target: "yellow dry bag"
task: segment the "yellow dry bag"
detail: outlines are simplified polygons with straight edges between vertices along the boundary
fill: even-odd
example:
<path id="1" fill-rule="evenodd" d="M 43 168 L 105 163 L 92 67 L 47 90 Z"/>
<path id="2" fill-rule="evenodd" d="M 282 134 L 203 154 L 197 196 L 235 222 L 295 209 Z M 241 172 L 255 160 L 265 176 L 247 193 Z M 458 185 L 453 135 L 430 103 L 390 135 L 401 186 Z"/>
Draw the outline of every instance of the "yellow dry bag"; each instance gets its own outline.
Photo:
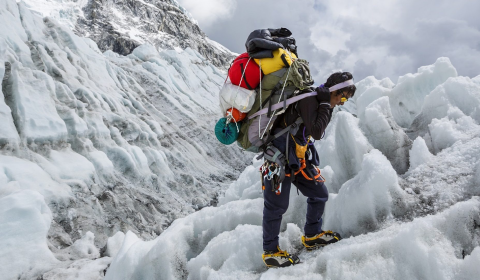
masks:
<path id="1" fill-rule="evenodd" d="M 291 53 L 292 52 L 288 53 L 285 49 L 280 48 L 274 51 L 273 52 L 273 58 L 254 59 L 256 63 L 260 66 L 262 71 L 264 75 L 267 75 L 274 72 L 279 70 L 284 67 L 289 67 L 292 63 L 292 58 L 295 59 L 297 58 L 295 54 Z"/>

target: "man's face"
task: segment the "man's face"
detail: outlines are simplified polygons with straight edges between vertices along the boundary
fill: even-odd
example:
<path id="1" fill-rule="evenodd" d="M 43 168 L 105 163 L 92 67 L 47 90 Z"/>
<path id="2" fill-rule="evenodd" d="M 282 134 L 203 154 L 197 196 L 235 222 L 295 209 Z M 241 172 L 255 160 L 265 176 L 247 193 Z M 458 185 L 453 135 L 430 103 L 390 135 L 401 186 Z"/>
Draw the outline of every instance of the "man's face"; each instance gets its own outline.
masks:
<path id="1" fill-rule="evenodd" d="M 333 93 L 331 93 L 331 97 L 330 104 L 331 108 L 333 108 L 337 105 L 343 105 L 351 96 L 348 92 L 347 90 L 339 90 L 340 92 L 339 94 Z"/>

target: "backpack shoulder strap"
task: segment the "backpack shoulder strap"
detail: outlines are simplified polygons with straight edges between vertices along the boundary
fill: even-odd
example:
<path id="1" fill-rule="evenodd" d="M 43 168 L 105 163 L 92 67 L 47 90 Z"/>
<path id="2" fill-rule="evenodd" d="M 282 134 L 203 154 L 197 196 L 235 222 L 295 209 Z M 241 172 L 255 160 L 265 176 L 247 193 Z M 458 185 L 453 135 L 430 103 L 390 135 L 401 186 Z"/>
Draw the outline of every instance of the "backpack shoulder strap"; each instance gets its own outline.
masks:
<path id="1" fill-rule="evenodd" d="M 315 92 L 309 92 L 307 93 L 301 94 L 294 97 L 288 98 L 286 101 L 277 103 L 277 104 L 272 105 L 270 110 L 275 110 L 281 108 L 286 105 L 288 105 L 287 106 L 300 100 L 311 96 L 315 96 L 318 94 Z M 265 108 L 263 109 L 258 111 L 254 114 L 248 117 L 250 118 L 247 119 L 252 119 L 260 115 L 267 114 L 269 110 L 269 108 Z"/>
<path id="2" fill-rule="evenodd" d="M 272 136 L 269 136 L 262 146 L 261 147 L 260 146 L 261 150 L 265 150 L 270 143 L 274 140 L 288 132 L 290 132 L 290 133 L 297 129 L 299 126 L 299 125 L 303 123 L 303 121 L 301 117 L 298 117 L 296 121 L 293 123 L 289 125 L 277 133 Z M 257 160 L 261 159 L 264 155 L 264 152 L 262 152 L 257 158 Z M 288 148 L 288 143 L 287 144 L 287 150 Z M 288 149 L 287 152 L 288 154 Z M 288 141 L 288 137 L 287 140 Z"/>

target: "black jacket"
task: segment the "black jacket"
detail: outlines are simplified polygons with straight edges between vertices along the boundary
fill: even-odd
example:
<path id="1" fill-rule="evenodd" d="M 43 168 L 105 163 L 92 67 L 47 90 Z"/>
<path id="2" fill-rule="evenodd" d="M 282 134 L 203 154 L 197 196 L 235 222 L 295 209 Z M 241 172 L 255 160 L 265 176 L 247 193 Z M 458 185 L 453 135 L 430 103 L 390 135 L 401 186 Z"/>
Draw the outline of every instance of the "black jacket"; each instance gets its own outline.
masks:
<path id="1" fill-rule="evenodd" d="M 302 117 L 303 122 L 294 136 L 295 140 L 289 139 L 289 153 L 288 158 L 289 160 L 288 167 L 293 170 L 297 170 L 299 167 L 299 160 L 296 156 L 295 151 L 295 142 L 301 145 L 305 145 L 309 135 L 310 135 L 316 140 L 320 140 L 324 134 L 325 130 L 331 119 L 333 110 L 330 107 L 329 99 L 316 96 L 312 96 L 301 100 L 289 107 L 286 112 L 275 121 L 274 128 L 274 133 L 277 132 L 296 121 L 299 116 Z M 286 153 L 286 137 L 291 137 L 289 133 L 286 134 L 274 140 L 273 145 L 277 147 L 281 152 Z M 313 165 L 317 166 L 320 164 L 318 155 L 314 145 L 309 145 L 309 149 L 312 156 L 310 160 L 306 161 L 309 168 Z"/>
<path id="2" fill-rule="evenodd" d="M 279 48 L 285 48 L 293 52 L 297 55 L 296 50 L 295 39 L 288 36 L 292 34 L 287 28 L 280 28 L 278 29 L 259 29 L 252 32 L 247 39 L 246 44 L 245 42 L 246 49 L 250 57 L 259 59 L 262 58 L 273 58 L 273 51 Z"/>
<path id="3" fill-rule="evenodd" d="M 292 105 L 291 105 L 283 115 L 276 120 L 275 127 L 285 128 L 288 125 L 293 124 L 299 116 L 302 117 L 303 122 L 295 136 L 303 143 L 304 142 L 303 138 L 311 135 L 316 141 L 321 139 L 326 128 L 331 119 L 333 109 L 331 109 L 329 101 L 320 101 L 316 96 L 312 96 L 303 99 Z"/>

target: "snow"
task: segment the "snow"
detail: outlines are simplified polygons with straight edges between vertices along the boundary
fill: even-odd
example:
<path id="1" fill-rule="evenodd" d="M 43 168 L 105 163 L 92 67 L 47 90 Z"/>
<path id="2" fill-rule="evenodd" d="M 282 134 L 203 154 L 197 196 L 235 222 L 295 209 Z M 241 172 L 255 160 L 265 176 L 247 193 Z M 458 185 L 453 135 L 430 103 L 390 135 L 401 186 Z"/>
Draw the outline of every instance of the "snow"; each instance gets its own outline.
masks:
<path id="1" fill-rule="evenodd" d="M 49 16 L 68 26 L 71 29 L 73 29 L 78 18 L 84 16 L 83 12 L 81 8 L 87 4 L 88 0 L 23 0 L 29 8 L 33 8 L 35 11 L 40 13 L 44 16 Z"/>
<path id="2" fill-rule="evenodd" d="M 364 116 L 360 118 L 363 129 L 369 141 L 373 146 L 381 151 L 391 161 L 393 166 L 398 173 L 405 173 L 408 169 L 408 158 L 409 152 L 412 142 L 404 131 L 398 126 L 393 117 L 391 110 L 388 96 L 384 96 L 374 101 L 367 106 L 365 110 Z"/>
<path id="3" fill-rule="evenodd" d="M 478 93 L 480 89 L 480 85 L 476 83 L 468 77 L 449 78 L 445 83 L 439 86 L 426 96 L 425 100 L 420 113 L 416 117 L 412 124 L 412 129 L 416 131 L 420 135 L 424 135 L 428 133 L 428 127 L 432 122 L 433 119 L 441 119 L 447 117 L 449 119 L 456 120 L 464 116 L 470 116 L 478 124 L 480 121 L 480 113 L 478 109 L 480 105 L 480 97 Z"/>
<path id="4" fill-rule="evenodd" d="M 433 156 L 430 152 L 425 141 L 422 137 L 418 136 L 414 141 L 412 145 L 412 149 L 409 152 L 410 170 L 412 170 L 419 166 L 428 163 L 435 158 Z"/>
<path id="5" fill-rule="evenodd" d="M 45 266 L 49 266 L 58 262 L 47 246 L 47 235 L 52 219 L 52 213 L 46 204 L 42 195 L 36 191 L 30 190 L 25 190 L 16 192 L 0 198 L 0 246 L 2 249 L 0 252 L 0 273 L 3 279 L 17 279 L 21 277 L 28 278 L 32 277 L 43 270 Z"/>
<path id="6" fill-rule="evenodd" d="M 21 190 L 30 190 L 38 192 L 49 201 L 53 200 L 60 201 L 68 200 L 71 196 L 71 190 L 66 184 L 55 181 L 46 171 L 36 164 L 26 160 L 11 156 L 0 155 L 0 177 L 2 188 L 0 188 L 0 197 L 8 195 Z"/>
<path id="7" fill-rule="evenodd" d="M 299 254 L 302 264 L 282 269 L 267 269 L 262 262 L 262 192 L 258 170 L 262 163 L 251 155 L 218 144 L 211 130 L 220 116 L 217 111 L 218 93 L 226 75 L 194 50 L 160 50 L 148 44 L 138 47 L 130 56 L 121 56 L 109 51 L 102 54 L 91 40 L 78 37 L 55 19 L 73 20 L 82 12 L 70 9 L 75 1 L 44 0 L 32 2 L 51 15 L 42 19 L 22 2 L 0 1 L 0 71 L 3 98 L 0 102 L 0 274 L 6 279 L 255 279 L 476 279 L 480 271 L 480 77 L 459 77 L 449 58 L 440 58 L 433 64 L 419 68 L 417 73 L 406 74 L 395 83 L 370 77 L 356 83 L 358 91 L 346 105 L 336 109 L 323 139 L 315 143 L 321 159 L 320 167 L 330 194 L 324 216 L 324 229 L 338 231 L 345 239 L 317 251 L 305 252 L 300 241 L 306 210 L 306 198 L 293 189 L 290 194 L 290 206 L 281 223 L 280 248 Z M 248 160 L 245 169 L 241 162 Z"/>
<path id="8" fill-rule="evenodd" d="M 191 220 L 180 220 L 164 233 L 170 236 L 175 233 L 177 246 L 171 247 L 172 240 L 159 238 L 147 243 L 136 240 L 129 248 L 129 259 L 116 258 L 107 272 L 106 279 L 134 279 L 147 278 L 176 279 L 180 274 L 188 271 L 190 279 L 277 279 L 314 277 L 318 279 L 393 279 L 397 277 L 405 279 L 451 279 L 455 274 L 461 279 L 468 279 L 478 273 L 478 268 L 467 265 L 479 260 L 478 249 L 480 241 L 474 221 L 479 219 L 480 202 L 477 198 L 460 203 L 440 214 L 416 219 L 409 223 L 393 223 L 387 228 L 380 231 L 351 237 L 317 252 L 301 252 L 300 257 L 305 260 L 303 264 L 287 268 L 266 270 L 261 261 L 261 229 L 259 225 L 244 224 L 220 233 L 214 228 L 210 228 L 209 241 L 206 246 L 201 246 L 201 254 L 195 254 L 199 251 L 197 245 L 185 253 L 185 242 L 201 242 L 205 232 L 196 239 L 190 237 L 197 230 L 185 226 L 191 224 Z M 290 223 L 280 237 L 280 243 L 283 248 L 299 248 L 300 228 Z M 209 212 L 218 221 L 212 227 L 224 220 L 212 213 L 212 209 L 205 209 L 202 216 Z M 138 249 L 142 248 L 149 252 L 145 255 Z M 165 266 L 169 261 L 174 263 L 170 266 Z M 116 261 L 120 261 L 124 266 L 117 265 Z M 467 254 L 464 260 L 461 254 Z M 152 241 L 156 243 L 151 248 Z M 140 257 L 131 260 L 133 256 Z M 132 266 L 137 268 L 132 272 Z M 171 249 L 164 248 L 160 244 Z"/>
<path id="9" fill-rule="evenodd" d="M 445 82 L 448 78 L 457 76 L 457 72 L 448 58 L 439 58 L 433 65 L 425 66 L 419 68 L 417 73 L 405 75 L 399 78 L 396 86 L 392 89 L 390 102 L 392 107 L 392 113 L 397 123 L 402 127 L 408 127 L 419 112 L 426 96 L 439 85 Z"/>
<path id="10" fill-rule="evenodd" d="M 131 247 L 132 253 L 115 257 L 105 279 L 155 278 L 176 279 L 182 276 L 188 279 L 465 279 L 474 279 L 480 271 L 474 263 L 480 261 L 480 202 L 478 185 L 480 181 L 480 132 L 476 113 L 480 108 L 476 101 L 480 94 L 476 79 L 456 76 L 456 72 L 448 59 L 440 58 L 434 65 L 420 68 L 418 73 L 406 75 L 395 85 L 389 80 L 378 81 L 373 76 L 358 82 L 358 91 L 348 107 L 335 110 L 333 119 L 327 129 L 325 138 L 315 143 L 321 157 L 321 167 L 330 193 L 324 216 L 324 229 L 340 232 L 345 239 L 315 252 L 304 251 L 300 242 L 306 209 L 305 197 L 293 190 L 290 194 L 290 206 L 282 221 L 280 243 L 282 248 L 299 255 L 302 263 L 293 267 L 267 270 L 261 260 L 261 211 L 263 202 L 258 169 L 262 162 L 255 159 L 225 191 L 217 208 L 205 208 L 184 218 L 177 220 L 156 239 L 148 242 L 136 241 Z M 455 88 L 463 91 L 471 104 L 453 93 Z M 137 265 L 125 267 L 130 261 Z M 448 97 L 438 101 L 441 94 Z M 448 109 L 436 106 L 441 103 Z M 255 213 L 256 220 L 249 219 Z M 175 237 L 175 245 L 170 244 Z"/>
<path id="11" fill-rule="evenodd" d="M 94 165 L 84 157 L 76 153 L 71 150 L 67 150 L 63 151 L 51 151 L 49 159 L 52 164 L 58 168 L 58 176 L 63 179 L 79 179 L 83 181 L 90 181 L 94 175 L 95 169 Z"/>
<path id="12" fill-rule="evenodd" d="M 83 12 L 75 7 L 87 3 L 83 1 L 53 0 L 28 1 L 0 0 L 0 77 L 2 81 L 0 104 L 0 200 L 25 192 L 34 193 L 38 200 L 26 199 L 27 207 L 34 207 L 40 198 L 51 212 L 49 222 L 41 227 L 35 222 L 25 221 L 26 228 L 42 236 L 42 242 L 36 237 L 32 240 L 45 247 L 56 263 L 42 262 L 32 245 L 32 260 L 16 263 L 11 260 L 23 258 L 9 250 L 10 258 L 2 257 L 0 263 L 2 267 L 14 266 L 11 277 L 25 279 L 41 277 L 45 279 L 101 279 L 112 259 L 102 252 L 108 239 L 120 230 L 126 233 L 130 230 L 143 239 L 154 239 L 176 219 L 213 203 L 223 184 L 229 184 L 245 165 L 246 157 L 237 149 L 225 149 L 210 132 L 218 118 L 217 111 L 211 104 L 218 102 L 218 94 L 225 74 L 194 50 L 158 50 L 148 45 L 142 46 L 130 56 L 120 56 L 108 51 L 103 55 L 93 41 L 76 36 L 70 29 L 58 22 L 75 21 Z M 28 239 L 31 233 L 19 231 L 18 242 Z M 110 245 L 109 255 L 114 256 L 121 244 Z M 50 16 L 43 17 L 29 9 L 29 5 Z M 11 240 L 8 231 L 1 231 L 0 239 Z M 22 204 L 11 204 L 13 211 L 22 211 Z M 21 254 L 27 255 L 28 248 L 19 246 Z M 15 225 L 8 223 L 4 228 L 13 229 Z"/>
<path id="13" fill-rule="evenodd" d="M 342 237 L 347 237 L 376 230 L 385 222 L 392 219 L 395 216 L 401 216 L 405 210 L 405 192 L 399 187 L 397 175 L 391 164 L 383 154 L 377 150 L 372 150 L 367 154 L 365 154 L 361 165 L 361 171 L 354 177 L 345 183 L 339 191 L 337 195 L 329 200 L 326 207 L 324 219 L 324 228 L 342 233 Z"/>
<path id="14" fill-rule="evenodd" d="M 360 171 L 364 154 L 369 152 L 373 148 L 359 127 L 359 120 L 349 113 L 345 112 L 338 112 L 327 128 L 324 139 L 316 142 L 317 152 L 321 155 L 320 162 L 320 168 L 324 168 L 328 165 L 334 171 L 331 180 L 327 186 L 330 192 L 336 193 L 340 189 L 341 185 L 354 176 Z"/>
<path id="15" fill-rule="evenodd" d="M 219 200 L 219 205 L 222 205 L 232 201 L 248 199 L 252 199 L 262 197 L 261 187 L 259 187 L 259 167 L 263 164 L 263 160 L 256 160 L 256 155 L 252 160 L 252 165 L 247 167 L 240 175 L 236 181 L 229 186 L 226 190 L 224 194 Z"/>
<path id="16" fill-rule="evenodd" d="M 109 238 L 108 239 L 107 244 L 107 248 L 105 254 L 106 255 L 110 257 L 115 257 L 120 250 L 123 243 L 125 239 L 125 234 L 122 232 L 117 232 L 115 235 Z"/>
<path id="17" fill-rule="evenodd" d="M 211 240 L 221 233 L 234 230 L 240 224 L 250 224 L 260 226 L 263 202 L 260 198 L 244 202 L 232 202 L 217 208 L 208 207 L 184 218 L 178 219 L 163 233 L 155 240 L 148 242 L 136 240 L 133 233 L 125 237 L 124 245 L 112 263 L 105 279 L 129 279 L 133 278 L 154 279 L 176 279 L 181 276 L 189 259 L 203 250 Z M 257 247 L 257 256 L 261 251 L 261 247 Z M 139 266 L 131 266 L 130 263 L 135 263 Z M 147 247 L 147 251 L 141 252 L 142 248 L 144 251 Z"/>
<path id="18" fill-rule="evenodd" d="M 58 114 L 51 114 L 56 111 L 54 102 L 50 97 L 54 95 L 55 86 L 51 77 L 40 71 L 33 71 L 18 64 L 12 65 L 12 82 L 11 86 L 12 92 L 13 114 L 17 120 L 18 125 L 21 135 L 26 137 L 29 142 L 35 139 L 40 139 L 46 141 L 58 141 L 65 140 L 67 133 L 67 129 L 65 124 Z"/>
<path id="19" fill-rule="evenodd" d="M 92 232 L 88 231 L 81 239 L 76 240 L 72 246 L 72 251 L 77 255 L 82 258 L 97 258 L 100 256 L 99 251 L 95 246 L 94 243 L 94 235 Z"/>

